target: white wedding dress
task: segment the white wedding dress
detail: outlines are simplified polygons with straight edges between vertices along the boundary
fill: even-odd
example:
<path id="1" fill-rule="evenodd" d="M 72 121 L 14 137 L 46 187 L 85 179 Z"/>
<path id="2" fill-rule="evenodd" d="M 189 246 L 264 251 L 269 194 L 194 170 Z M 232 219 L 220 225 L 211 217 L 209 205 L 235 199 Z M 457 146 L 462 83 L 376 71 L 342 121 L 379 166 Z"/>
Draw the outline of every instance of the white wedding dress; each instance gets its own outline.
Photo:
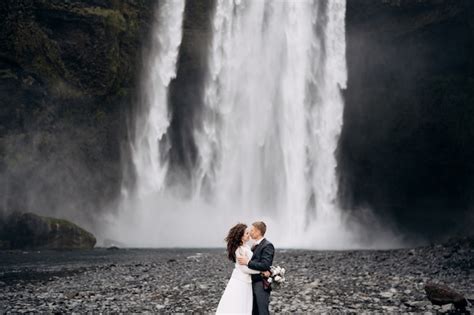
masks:
<path id="1" fill-rule="evenodd" d="M 216 311 L 217 314 L 251 314 L 252 312 L 253 300 L 251 274 L 259 274 L 260 271 L 250 269 L 246 266 L 236 263 L 230 279 L 221 298 Z M 236 251 L 236 256 L 247 256 L 250 260 L 253 254 L 251 250 L 248 246 L 242 245 Z"/>

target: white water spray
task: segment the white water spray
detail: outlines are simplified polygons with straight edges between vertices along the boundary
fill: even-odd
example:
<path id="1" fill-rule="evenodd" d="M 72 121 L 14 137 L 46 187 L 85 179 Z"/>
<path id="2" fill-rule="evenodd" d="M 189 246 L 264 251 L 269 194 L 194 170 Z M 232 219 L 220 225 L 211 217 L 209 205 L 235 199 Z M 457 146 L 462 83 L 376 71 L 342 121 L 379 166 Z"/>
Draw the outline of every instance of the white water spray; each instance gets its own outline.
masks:
<path id="1" fill-rule="evenodd" d="M 151 67 L 145 78 L 145 112 L 137 118 L 137 136 L 133 145 L 133 160 L 137 173 L 137 194 L 127 197 L 122 204 L 122 212 L 115 228 L 110 234 L 115 238 L 133 246 L 167 247 L 180 246 L 224 246 L 223 240 L 229 227 L 238 222 L 266 221 L 268 225 L 268 237 L 279 247 L 332 248 L 360 247 L 345 223 L 337 204 L 337 185 L 335 152 L 342 125 L 343 101 L 340 90 L 346 87 L 347 73 L 345 54 L 345 0 L 315 1 L 308 0 L 288 1 L 217 1 L 213 23 L 213 38 L 209 53 L 209 70 L 200 124 L 196 126 L 193 135 L 198 153 L 197 167 L 192 171 L 192 198 L 179 197 L 167 187 L 166 178 L 169 168 L 165 150 L 174 149 L 158 144 L 168 131 L 169 123 L 167 96 L 169 82 L 176 74 L 176 62 L 181 35 L 184 1 L 164 1 L 159 11 L 158 23 L 154 31 L 156 49 L 150 56 Z"/>
<path id="2" fill-rule="evenodd" d="M 210 75 L 206 92 L 206 112 L 202 128 L 195 133 L 201 158 L 196 193 L 200 195 L 203 187 L 210 191 L 216 203 L 222 206 L 231 200 L 233 211 L 238 208 L 244 217 L 264 217 L 278 228 L 281 243 L 287 246 L 306 246 L 329 247 L 349 245 L 337 206 L 337 189 L 335 152 L 342 124 L 343 101 L 339 90 L 346 87 L 347 73 L 345 58 L 345 0 L 337 1 L 283 1 L 275 2 L 253 1 L 218 2 L 214 23 L 214 39 L 210 56 Z"/>
<path id="3" fill-rule="evenodd" d="M 185 4 L 184 0 L 162 1 L 155 12 L 155 21 L 152 33 L 152 41 L 145 72 L 144 85 L 142 91 L 142 112 L 137 116 L 135 137 L 132 147 L 132 156 L 137 175 L 137 190 L 140 195 L 163 190 L 168 164 L 166 153 L 167 148 L 160 147 L 160 143 L 167 132 L 170 124 L 167 101 L 168 97 L 168 88 L 172 79 L 176 77 L 176 66 L 182 38 L 182 30 L 183 16 Z"/>

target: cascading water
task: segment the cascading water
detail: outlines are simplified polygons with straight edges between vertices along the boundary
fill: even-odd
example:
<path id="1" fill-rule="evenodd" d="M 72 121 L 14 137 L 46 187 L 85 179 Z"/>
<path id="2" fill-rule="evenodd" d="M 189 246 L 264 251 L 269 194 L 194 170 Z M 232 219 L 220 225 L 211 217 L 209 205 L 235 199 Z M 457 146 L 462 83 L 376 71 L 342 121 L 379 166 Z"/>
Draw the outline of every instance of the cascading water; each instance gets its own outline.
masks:
<path id="1" fill-rule="evenodd" d="M 170 123 L 167 100 L 168 100 L 168 88 L 172 79 L 176 77 L 176 67 L 182 36 L 182 27 L 185 4 L 184 0 L 163 1 L 156 10 L 152 41 L 145 73 L 144 85 L 142 91 L 142 112 L 137 116 L 135 137 L 132 147 L 132 156 L 137 175 L 137 190 L 140 195 L 152 192 L 161 191 L 164 187 L 168 164 L 163 147 L 164 138 L 168 130 Z"/>
<path id="2" fill-rule="evenodd" d="M 343 102 L 340 90 L 346 87 L 347 73 L 345 57 L 345 0 L 309 1 L 242 1 L 217 1 L 213 21 L 213 36 L 209 54 L 209 66 L 202 108 L 193 135 L 197 151 L 197 160 L 191 181 L 192 197 L 182 197 L 166 180 L 169 169 L 166 157 L 173 144 L 163 145 L 170 123 L 167 100 L 168 85 L 176 73 L 176 62 L 182 35 L 183 1 L 164 1 L 159 8 L 154 37 L 155 44 L 149 59 L 150 67 L 145 77 L 144 113 L 137 116 L 135 139 L 132 152 L 137 178 L 136 193 L 124 198 L 118 220 L 109 236 L 133 246 L 171 247 L 176 246 L 224 246 L 223 239 L 229 227 L 239 221 L 248 223 L 262 219 L 269 225 L 268 235 L 278 247 L 345 248 L 359 246 L 345 225 L 337 205 L 336 148 L 342 124 Z"/>
<path id="3" fill-rule="evenodd" d="M 215 203 L 223 205 L 231 200 L 234 209 L 247 218 L 265 217 L 279 228 L 283 244 L 306 246 L 337 246 L 346 237 L 336 203 L 337 191 L 335 151 L 342 124 L 343 102 L 340 89 L 346 87 L 347 73 L 345 58 L 345 0 L 325 1 L 218 1 L 214 21 L 214 38 L 210 54 L 209 79 L 207 83 L 203 124 L 195 134 L 200 160 L 195 194 L 210 193 Z"/>

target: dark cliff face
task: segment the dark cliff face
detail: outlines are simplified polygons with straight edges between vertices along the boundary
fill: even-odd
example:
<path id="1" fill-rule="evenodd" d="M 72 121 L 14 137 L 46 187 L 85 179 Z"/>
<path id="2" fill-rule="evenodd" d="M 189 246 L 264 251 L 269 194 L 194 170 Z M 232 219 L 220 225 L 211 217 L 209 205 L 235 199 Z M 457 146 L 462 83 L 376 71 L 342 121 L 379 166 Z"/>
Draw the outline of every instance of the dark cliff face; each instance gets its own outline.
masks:
<path id="1" fill-rule="evenodd" d="M 339 147 L 339 172 L 341 179 L 341 195 L 345 208 L 354 210 L 357 217 L 357 209 L 369 207 L 382 219 L 394 223 L 403 232 L 435 238 L 448 234 L 468 231 L 473 222 L 474 162 L 474 27 L 473 2 L 460 0 L 386 1 L 348 0 L 347 17 L 347 58 L 349 73 L 348 89 L 345 93 L 346 104 L 344 116 L 344 125 Z"/>
<path id="2" fill-rule="evenodd" d="M 8 0 L 0 2 L 0 164 L 1 210 L 32 211 L 92 221 L 95 212 L 104 204 L 116 196 L 120 186 L 121 170 L 120 162 L 122 142 L 126 140 L 126 112 L 130 106 L 140 64 L 140 49 L 150 27 L 153 1 L 73 1 Z"/>

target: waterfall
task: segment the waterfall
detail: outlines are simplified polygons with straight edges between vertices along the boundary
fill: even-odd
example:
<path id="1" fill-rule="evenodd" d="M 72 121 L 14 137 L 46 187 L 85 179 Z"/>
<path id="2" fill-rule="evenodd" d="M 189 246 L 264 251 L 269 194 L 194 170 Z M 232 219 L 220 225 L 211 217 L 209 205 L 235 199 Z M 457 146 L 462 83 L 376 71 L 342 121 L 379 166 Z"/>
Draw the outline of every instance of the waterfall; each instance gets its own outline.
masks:
<path id="1" fill-rule="evenodd" d="M 183 16 L 185 4 L 184 0 L 162 1 L 155 11 L 155 19 L 152 32 L 152 43 L 145 67 L 142 94 L 142 110 L 137 117 L 135 124 L 135 137 L 132 147 L 132 155 L 137 177 L 137 191 L 141 195 L 164 189 L 166 175 L 168 167 L 166 140 L 166 136 L 170 123 L 170 116 L 168 110 L 168 88 L 172 79 L 176 77 L 176 67 L 182 36 L 182 30 Z"/>
<path id="2" fill-rule="evenodd" d="M 342 125 L 343 101 L 339 90 L 346 87 L 347 73 L 345 58 L 345 0 L 323 1 L 218 1 L 213 23 L 214 37 L 210 53 L 209 78 L 206 87 L 204 119 L 195 136 L 199 153 L 199 165 L 196 183 L 196 194 L 210 193 L 215 202 L 222 205 L 228 200 L 247 217 L 267 217 L 276 222 L 289 238 L 307 239 L 307 231 L 318 229 L 319 242 L 311 237 L 307 245 L 322 244 L 340 233 L 340 214 L 337 208 L 337 190 L 335 150 Z"/>
<path id="3" fill-rule="evenodd" d="M 345 0 L 309 1 L 269 1 L 235 0 L 217 1 L 212 24 L 213 28 L 212 41 L 208 57 L 208 73 L 204 88 L 203 106 L 192 136 L 196 144 L 197 158 L 191 177 L 192 197 L 179 195 L 167 185 L 166 177 L 169 171 L 167 156 L 174 146 L 165 139 L 171 121 L 167 101 L 168 85 L 176 74 L 176 62 L 182 34 L 183 1 L 163 1 L 159 9 L 153 38 L 154 42 L 149 59 L 150 66 L 145 76 L 144 111 L 136 120 L 136 136 L 132 150 L 137 179 L 137 194 L 122 203 L 123 212 L 114 237 L 137 246 L 223 246 L 222 240 L 230 226 L 240 221 L 249 223 L 263 219 L 269 226 L 268 237 L 281 247 L 344 248 L 354 246 L 352 235 L 345 226 L 337 203 L 336 148 L 342 125 L 343 103 L 341 92 L 346 86 L 347 74 L 345 55 Z"/>

